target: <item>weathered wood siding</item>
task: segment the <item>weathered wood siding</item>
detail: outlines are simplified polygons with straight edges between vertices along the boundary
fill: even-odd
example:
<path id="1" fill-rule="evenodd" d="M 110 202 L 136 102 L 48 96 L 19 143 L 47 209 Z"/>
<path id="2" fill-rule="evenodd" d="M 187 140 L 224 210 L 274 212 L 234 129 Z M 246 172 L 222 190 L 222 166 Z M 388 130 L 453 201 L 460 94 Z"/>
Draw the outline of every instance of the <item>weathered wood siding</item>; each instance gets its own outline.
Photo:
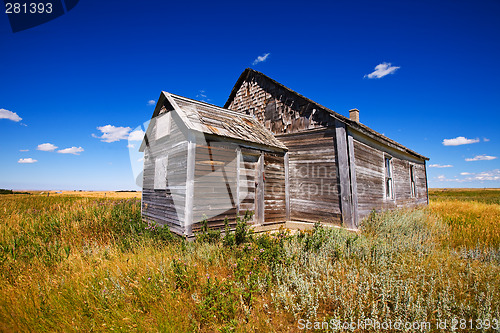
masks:
<path id="1" fill-rule="evenodd" d="M 367 216 L 373 210 L 379 211 L 385 209 L 390 209 L 398 207 L 412 207 L 427 203 L 427 187 L 425 175 L 425 166 L 424 161 L 418 161 L 402 154 L 396 151 L 384 151 L 376 147 L 371 146 L 369 140 L 361 141 L 354 139 L 353 142 L 356 165 L 357 198 L 358 200 L 358 215 L 360 219 Z M 394 198 L 386 198 L 385 185 L 386 178 L 384 160 L 385 155 L 392 157 L 392 174 L 393 180 Z M 415 175 L 416 196 L 412 197 L 411 190 L 410 165 L 414 165 Z"/>
<path id="2" fill-rule="evenodd" d="M 414 164 L 415 168 L 416 196 L 416 204 L 421 205 L 428 204 L 428 188 L 425 162 L 418 164 Z"/>
<path id="3" fill-rule="evenodd" d="M 197 231 L 202 227 L 200 222 L 206 219 L 209 228 L 222 228 L 224 224 L 224 219 L 227 218 L 231 228 L 235 227 L 235 220 L 238 213 L 241 217 L 248 211 L 255 213 L 257 208 L 256 200 L 260 200 L 256 191 L 259 178 L 259 169 L 260 158 L 264 157 L 264 181 L 262 181 L 263 191 L 261 201 L 264 217 L 264 224 L 286 221 L 285 199 L 284 154 L 270 153 L 262 153 L 260 150 L 240 147 L 236 144 L 226 142 L 210 141 L 205 144 L 198 144 L 196 148 L 193 214 L 193 231 Z M 238 150 L 240 150 L 240 160 L 238 164 Z M 256 221 L 255 215 L 252 222 Z"/>
<path id="4" fill-rule="evenodd" d="M 253 115 L 268 129 L 274 134 L 295 133 L 303 130 L 329 126 L 333 126 L 333 118 L 326 112 L 321 112 L 310 102 L 262 77 L 251 73 L 250 75 L 241 86 L 232 101 L 228 107 L 229 109 Z"/>
<path id="5" fill-rule="evenodd" d="M 200 222 L 206 218 L 210 228 L 218 228 L 223 227 L 226 216 L 233 225 L 237 212 L 237 155 L 236 151 L 237 145 L 232 143 L 212 141 L 196 144 L 193 212 L 193 231 L 197 231 L 201 226 Z"/>
<path id="6" fill-rule="evenodd" d="M 337 172 L 335 146 L 335 129 L 321 129 L 320 130 L 310 131 L 294 134 L 282 135 L 277 137 L 289 148 L 289 176 L 291 220 L 317 222 L 340 223 L 341 219 L 339 201 L 338 179 Z"/>
<path id="7" fill-rule="evenodd" d="M 183 225 L 186 184 L 187 150 L 187 138 L 182 122 L 174 112 L 170 111 L 172 115 L 169 135 L 156 141 L 156 126 L 152 126 L 152 132 L 148 134 L 149 146 L 145 149 L 144 160 L 143 189 L 142 194 L 142 214 L 144 218 L 152 220 L 162 225 L 167 225 L 176 233 L 182 234 L 184 229 Z M 168 155 L 167 171 L 168 175 L 167 182 L 167 189 L 154 189 L 155 167 L 155 162 L 157 157 Z"/>
<path id="8" fill-rule="evenodd" d="M 356 161 L 356 174 L 358 198 L 358 216 L 362 218 L 368 215 L 371 211 L 373 209 L 379 210 L 383 208 L 384 204 L 385 187 L 384 182 L 384 157 L 382 153 L 376 149 L 371 147 L 356 140 L 354 140 L 354 153 Z"/>
<path id="9" fill-rule="evenodd" d="M 285 170 L 284 165 L 284 154 L 277 154 L 265 153 L 264 156 L 264 224 L 276 222 L 285 222 L 286 219 Z"/>
<path id="10" fill-rule="evenodd" d="M 240 207 L 239 215 L 243 217 L 247 210 L 251 212 L 255 212 L 256 181 L 257 163 L 260 155 L 260 151 L 247 149 L 242 149 L 241 152 L 240 171 L 239 176 L 239 183 Z"/>

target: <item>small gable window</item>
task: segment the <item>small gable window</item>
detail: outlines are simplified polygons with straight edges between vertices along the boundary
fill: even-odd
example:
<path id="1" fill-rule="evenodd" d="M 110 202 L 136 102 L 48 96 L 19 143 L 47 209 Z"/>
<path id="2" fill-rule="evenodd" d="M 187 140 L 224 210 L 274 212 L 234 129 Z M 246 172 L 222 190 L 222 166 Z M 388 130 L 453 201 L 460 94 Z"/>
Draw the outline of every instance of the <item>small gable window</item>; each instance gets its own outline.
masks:
<path id="1" fill-rule="evenodd" d="M 156 140 L 160 139 L 170 134 L 171 124 L 171 112 L 168 112 L 163 114 L 156 117 Z"/>
<path id="2" fill-rule="evenodd" d="M 392 158 L 389 156 L 385 156 L 385 190 L 386 198 L 391 199 L 395 198 L 394 197 L 393 181 L 392 170 Z"/>

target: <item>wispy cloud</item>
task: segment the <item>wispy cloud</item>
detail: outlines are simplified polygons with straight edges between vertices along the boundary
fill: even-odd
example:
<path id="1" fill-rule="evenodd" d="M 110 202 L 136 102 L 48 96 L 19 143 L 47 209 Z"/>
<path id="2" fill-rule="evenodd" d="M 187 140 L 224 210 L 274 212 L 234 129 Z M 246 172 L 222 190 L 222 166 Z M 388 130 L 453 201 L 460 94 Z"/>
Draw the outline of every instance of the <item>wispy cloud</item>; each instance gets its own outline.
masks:
<path id="1" fill-rule="evenodd" d="M 207 95 L 205 90 L 199 90 L 198 94 L 196 96 L 199 100 L 203 102 L 207 102 L 207 103 L 211 101 L 211 99 L 207 98 Z"/>
<path id="2" fill-rule="evenodd" d="M 30 150 L 28 149 L 22 149 L 18 151 L 22 152 L 27 152 Z"/>
<path id="3" fill-rule="evenodd" d="M 494 169 L 496 170 L 485 171 L 478 173 L 461 173 L 461 175 L 468 175 L 471 177 L 467 177 L 463 179 L 459 180 L 459 182 L 463 182 L 484 181 L 496 181 L 500 180 L 500 169 Z"/>
<path id="4" fill-rule="evenodd" d="M 469 144 L 478 143 L 480 140 L 478 138 L 474 139 L 469 139 L 462 136 L 460 136 L 453 139 L 444 139 L 442 143 L 445 146 L 456 146 Z"/>
<path id="5" fill-rule="evenodd" d="M 429 166 L 429 167 L 434 168 L 448 168 L 453 167 L 453 165 L 449 165 L 448 163 L 448 165 L 432 164 L 430 165 Z"/>
<path id="6" fill-rule="evenodd" d="M 444 175 L 440 175 L 434 178 L 435 181 L 442 182 L 451 182 L 464 183 L 471 182 L 496 181 L 500 181 L 500 169 L 494 169 L 496 170 L 485 171 L 477 173 L 463 172 L 459 174 L 462 176 L 468 176 L 464 178 L 458 178 L 456 177 L 452 178 L 448 178 Z"/>
<path id="7" fill-rule="evenodd" d="M 364 76 L 370 78 L 370 79 L 375 78 L 381 78 L 389 74 L 393 74 L 396 70 L 400 68 L 401 67 L 395 66 L 391 66 L 391 63 L 385 63 L 385 62 L 376 66 L 374 71 L 371 73 Z"/>
<path id="8" fill-rule="evenodd" d="M 1 110 L 0 108 L 0 119 L 7 119 L 16 122 L 18 122 L 22 120 L 22 118 L 16 113 L 2 108 Z"/>
<path id="9" fill-rule="evenodd" d="M 150 106 L 152 106 L 156 104 L 156 101 L 154 100 L 150 100 L 146 103 Z"/>
<path id="10" fill-rule="evenodd" d="M 71 148 L 67 148 L 60 150 L 59 150 L 56 152 L 63 154 L 67 154 L 80 155 L 78 154 L 82 152 L 85 150 L 81 147 L 69 147 Z"/>
<path id="11" fill-rule="evenodd" d="M 48 152 L 56 150 L 58 147 L 50 143 L 44 143 L 37 146 L 37 150 L 44 151 L 48 151 Z"/>
<path id="12" fill-rule="evenodd" d="M 18 163 L 24 164 L 28 164 L 35 163 L 38 161 L 32 158 L 22 158 L 18 160 Z"/>
<path id="13" fill-rule="evenodd" d="M 266 61 L 270 54 L 271 53 L 266 53 L 261 56 L 259 56 L 254 60 L 252 64 L 255 65 L 261 62 L 262 62 Z"/>
<path id="14" fill-rule="evenodd" d="M 98 130 L 102 132 L 102 135 L 100 136 L 93 134 L 91 135 L 95 138 L 99 138 L 103 142 L 112 143 L 110 142 L 115 142 L 120 140 L 124 140 L 128 139 L 131 128 L 129 127 L 118 127 L 111 125 L 107 125 L 105 126 L 97 127 Z"/>
<path id="15" fill-rule="evenodd" d="M 469 162 L 472 161 L 485 161 L 497 159 L 497 157 L 495 156 L 491 156 L 484 154 L 483 155 L 479 155 L 474 157 L 475 158 L 467 158 L 464 160 Z"/>
<path id="16" fill-rule="evenodd" d="M 483 138 L 484 143 L 485 142 L 489 142 L 491 140 L 487 138 Z"/>

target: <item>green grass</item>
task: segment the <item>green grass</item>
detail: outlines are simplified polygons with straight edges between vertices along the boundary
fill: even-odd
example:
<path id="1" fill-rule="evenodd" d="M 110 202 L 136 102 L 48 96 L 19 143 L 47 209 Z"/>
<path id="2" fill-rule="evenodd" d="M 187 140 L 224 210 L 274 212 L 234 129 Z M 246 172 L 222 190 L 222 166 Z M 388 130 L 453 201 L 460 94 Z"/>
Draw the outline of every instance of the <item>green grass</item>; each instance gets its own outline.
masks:
<path id="1" fill-rule="evenodd" d="M 285 230 L 272 234 L 252 234 L 242 221 L 236 232 L 225 239 L 217 232 L 207 230 L 193 242 L 186 242 L 174 236 L 165 228 L 141 222 L 139 200 L 96 199 L 60 196 L 56 197 L 4 195 L 0 202 L 0 331 L 68 332 L 73 331 L 130 331 L 201 332 L 298 331 L 298 320 L 302 318 L 347 321 L 368 318 L 375 320 L 425 321 L 450 320 L 455 318 L 500 320 L 500 254 L 497 236 L 500 213 L 495 203 L 445 199 L 432 200 L 430 208 L 373 214 L 363 221 L 361 232 L 355 233 L 341 229 L 316 226 L 314 230 L 293 235 Z"/>

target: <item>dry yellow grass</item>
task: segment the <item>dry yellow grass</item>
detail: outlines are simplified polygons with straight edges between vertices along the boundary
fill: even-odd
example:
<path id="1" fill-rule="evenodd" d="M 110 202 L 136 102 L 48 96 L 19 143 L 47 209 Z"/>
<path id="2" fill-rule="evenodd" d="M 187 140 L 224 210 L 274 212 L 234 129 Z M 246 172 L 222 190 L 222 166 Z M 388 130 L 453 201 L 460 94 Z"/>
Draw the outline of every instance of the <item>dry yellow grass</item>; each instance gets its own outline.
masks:
<path id="1" fill-rule="evenodd" d="M 430 201 L 430 209 L 444 220 L 450 227 L 451 237 L 447 240 L 451 246 L 483 247 L 500 247 L 500 205 L 471 201 L 453 200 Z"/>
<path id="2" fill-rule="evenodd" d="M 141 191 L 133 192 L 128 192 L 106 191 L 30 191 L 35 195 L 48 196 L 72 196 L 76 197 L 99 198 L 126 199 L 133 198 L 141 198 Z"/>

